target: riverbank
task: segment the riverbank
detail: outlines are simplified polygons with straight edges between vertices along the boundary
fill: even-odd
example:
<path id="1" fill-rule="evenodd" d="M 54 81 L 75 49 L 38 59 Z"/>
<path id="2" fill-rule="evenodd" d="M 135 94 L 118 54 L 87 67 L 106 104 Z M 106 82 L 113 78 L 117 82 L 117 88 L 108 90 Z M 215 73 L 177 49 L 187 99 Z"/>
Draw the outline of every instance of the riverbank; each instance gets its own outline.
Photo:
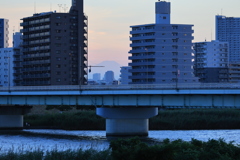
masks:
<path id="1" fill-rule="evenodd" d="M 131 138 L 133 139 L 128 139 L 113 141 L 111 141 L 109 149 L 99 151 L 91 149 L 85 150 L 80 149 L 72 150 L 58 151 L 57 149 L 45 152 L 41 149 L 37 149 L 34 151 L 26 151 L 20 150 L 17 152 L 10 150 L 6 153 L 0 155 L 0 160 L 12 159 L 17 160 L 17 159 L 32 160 L 48 160 L 57 159 L 66 160 L 73 159 L 94 160 L 98 159 L 99 160 L 118 160 L 122 159 L 131 160 L 153 160 L 157 159 L 166 160 L 177 160 L 181 159 L 196 160 L 219 160 L 221 159 L 236 160 L 240 159 L 240 148 L 236 146 L 231 143 L 227 143 L 221 139 L 217 140 L 208 140 L 207 142 L 203 142 L 195 139 L 192 139 L 189 143 L 181 140 L 170 141 L 169 139 L 166 139 L 161 142 L 153 144 L 147 144 L 141 141 L 137 138 Z"/>
<path id="2" fill-rule="evenodd" d="M 218 129 L 240 129 L 240 110 L 234 109 L 185 109 L 181 110 L 160 110 L 158 115 L 154 117 L 149 119 L 149 130 L 183 130 Z M 105 130 L 105 119 L 97 116 L 95 110 L 81 110 L 83 111 L 67 112 L 48 113 L 42 114 L 30 114 L 24 116 L 24 123 L 30 125 L 25 125 L 25 128 L 41 128 L 54 129 L 77 130 Z"/>

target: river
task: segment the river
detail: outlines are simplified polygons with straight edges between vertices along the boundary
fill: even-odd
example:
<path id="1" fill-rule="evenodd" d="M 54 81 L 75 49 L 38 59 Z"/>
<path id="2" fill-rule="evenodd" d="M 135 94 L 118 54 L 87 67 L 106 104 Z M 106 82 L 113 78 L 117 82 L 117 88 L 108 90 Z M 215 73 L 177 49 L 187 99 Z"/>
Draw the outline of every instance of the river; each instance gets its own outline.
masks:
<path id="1" fill-rule="evenodd" d="M 106 131 L 69 131 L 61 130 L 27 129 L 29 130 L 15 131 L 0 131 L 0 152 L 15 151 L 13 152 L 24 151 L 33 151 L 38 149 L 46 151 L 55 149 L 58 150 L 77 149 L 82 148 L 83 150 L 93 148 L 91 149 L 102 150 L 109 148 L 109 139 L 105 135 Z M 186 130 L 188 131 L 182 130 L 174 131 L 164 130 L 159 131 L 149 131 L 149 136 L 142 139 L 146 141 L 161 141 L 167 138 L 171 140 L 181 139 L 185 141 L 190 141 L 192 138 L 197 139 L 202 141 L 206 141 L 210 139 L 216 139 L 223 138 L 227 142 L 234 141 L 234 144 L 240 144 L 240 135 L 239 137 L 240 130 Z"/>

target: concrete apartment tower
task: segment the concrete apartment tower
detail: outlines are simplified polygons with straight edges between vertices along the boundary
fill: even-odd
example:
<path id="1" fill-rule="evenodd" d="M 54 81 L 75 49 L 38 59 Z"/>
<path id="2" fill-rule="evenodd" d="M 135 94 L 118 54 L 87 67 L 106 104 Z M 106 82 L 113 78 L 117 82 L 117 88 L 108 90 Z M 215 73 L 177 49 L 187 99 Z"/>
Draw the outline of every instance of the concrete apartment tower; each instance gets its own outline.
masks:
<path id="1" fill-rule="evenodd" d="M 217 15 L 216 18 L 216 40 L 218 40 L 222 42 L 228 42 L 229 46 L 229 82 L 234 83 L 239 83 L 240 81 L 240 37 L 240 17 L 228 17 L 220 15 Z"/>
<path id="2" fill-rule="evenodd" d="M 205 83 L 211 83 L 228 82 L 229 80 L 228 67 L 229 63 L 228 58 L 228 42 L 224 42 L 214 41 L 208 42 L 204 41 L 206 42 L 198 42 L 194 43 L 195 59 L 195 64 L 194 68 L 196 77 L 199 77 L 199 81 Z"/>
<path id="3" fill-rule="evenodd" d="M 133 68 L 130 70 L 131 74 L 130 78 L 131 80 L 131 84 L 149 84 L 172 83 L 189 83 L 198 82 L 198 80 L 193 74 L 193 53 L 192 46 L 193 34 L 192 25 L 174 24 L 170 24 L 170 2 L 163 1 L 159 1 L 155 3 L 156 9 L 156 22 L 153 24 L 148 24 L 131 26 L 132 30 L 130 33 L 131 35 L 130 41 L 132 42 L 129 47 L 133 48 L 128 52 L 132 55 L 128 57 L 132 62 L 128 64 Z"/>
<path id="4" fill-rule="evenodd" d="M 1 17 L 0 22 L 0 48 L 5 48 L 9 47 L 9 42 L 8 44 L 9 36 L 9 30 L 8 32 L 9 24 L 8 25 L 9 21 L 8 19 L 2 19 Z"/>
<path id="5" fill-rule="evenodd" d="M 22 65 L 21 78 L 16 84 L 29 86 L 31 85 L 35 86 L 42 85 L 80 85 L 87 84 L 87 51 L 88 53 L 87 44 L 87 18 L 83 12 L 83 0 L 72 0 L 72 5 L 68 13 L 61 13 L 53 12 L 37 13 L 30 17 L 23 18 L 21 25 L 22 26 L 21 33 L 23 34 L 22 53 Z"/>

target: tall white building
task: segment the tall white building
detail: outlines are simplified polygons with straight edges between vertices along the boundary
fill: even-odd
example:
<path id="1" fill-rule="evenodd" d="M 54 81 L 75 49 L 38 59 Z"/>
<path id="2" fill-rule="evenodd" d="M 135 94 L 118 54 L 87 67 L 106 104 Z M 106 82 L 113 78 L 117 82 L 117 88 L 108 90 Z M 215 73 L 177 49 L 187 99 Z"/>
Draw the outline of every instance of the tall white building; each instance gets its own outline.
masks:
<path id="1" fill-rule="evenodd" d="M 9 30 L 8 32 L 9 24 L 9 20 L 7 19 L 2 19 L 1 17 L 0 22 L 0 48 L 5 48 L 9 47 L 9 42 L 8 44 L 9 36 Z"/>
<path id="2" fill-rule="evenodd" d="M 193 34 L 192 25 L 176 24 L 170 24 L 170 2 L 163 1 L 159 1 L 155 3 L 156 9 L 156 19 L 154 24 L 148 24 L 131 26 L 131 41 L 130 48 L 131 46 L 129 60 L 133 61 L 128 65 L 133 68 L 130 69 L 131 77 L 130 75 L 131 84 L 147 84 L 170 83 L 187 83 L 198 82 L 198 80 L 193 74 L 193 51 L 192 46 Z"/>
<path id="3" fill-rule="evenodd" d="M 208 83 L 221 82 L 228 82 L 228 64 L 228 42 L 210 41 L 212 42 L 200 42 L 194 43 L 195 59 L 195 75 L 200 78 L 199 81 L 202 82 Z"/>

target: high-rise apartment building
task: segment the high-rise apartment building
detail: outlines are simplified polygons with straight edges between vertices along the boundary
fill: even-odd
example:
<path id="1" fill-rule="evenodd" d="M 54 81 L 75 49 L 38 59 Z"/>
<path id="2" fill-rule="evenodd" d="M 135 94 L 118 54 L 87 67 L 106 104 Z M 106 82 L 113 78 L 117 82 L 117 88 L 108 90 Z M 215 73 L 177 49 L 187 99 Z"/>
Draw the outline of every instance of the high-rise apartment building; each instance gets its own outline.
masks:
<path id="1" fill-rule="evenodd" d="M 229 59 L 230 63 L 233 62 L 240 62 L 240 23 L 240 17 L 228 17 L 220 15 L 217 15 L 216 18 L 216 40 L 218 40 L 222 42 L 228 42 L 229 44 Z"/>
<path id="2" fill-rule="evenodd" d="M 198 80 L 193 74 L 193 51 L 192 46 L 193 34 L 192 25 L 176 24 L 170 24 L 170 2 L 162 1 L 157 1 L 156 4 L 156 23 L 150 24 L 131 26 L 132 31 L 130 32 L 131 36 L 130 40 L 132 42 L 130 46 L 132 49 L 128 52 L 132 55 L 128 57 L 132 62 L 128 64 L 133 68 L 130 70 L 131 74 L 130 78 L 132 84 L 147 84 L 170 83 L 187 83 L 198 82 Z"/>
<path id="3" fill-rule="evenodd" d="M 9 20 L 5 19 L 0 19 L 0 48 L 5 48 L 9 47 L 9 42 L 8 44 L 9 36 L 8 38 L 9 34 L 9 30 L 8 32 L 9 25 L 8 22 L 9 24 Z"/>
<path id="4" fill-rule="evenodd" d="M 21 33 L 23 34 L 22 53 L 22 63 L 21 80 L 18 84 L 23 85 L 68 85 L 87 84 L 87 18 L 83 12 L 83 0 L 72 0 L 72 4 L 69 13 L 62 13 L 50 12 L 35 14 L 29 17 L 23 18 L 21 25 L 22 26 Z"/>
<path id="5" fill-rule="evenodd" d="M 228 75 L 229 77 L 228 71 L 228 67 L 229 63 L 228 58 L 228 42 L 210 41 L 212 42 L 200 42 L 194 43 L 195 59 L 195 63 L 194 67 L 195 71 L 195 76 L 199 77 L 199 81 L 202 82 L 207 83 L 224 82 L 228 82 L 229 80 Z"/>
<path id="6" fill-rule="evenodd" d="M 240 60 L 240 17 L 228 17 L 220 15 L 217 15 L 216 18 L 216 40 L 218 40 L 224 42 L 228 42 L 229 44 L 229 82 L 234 83 L 239 83 L 240 81 L 240 64 L 239 66 Z"/>

